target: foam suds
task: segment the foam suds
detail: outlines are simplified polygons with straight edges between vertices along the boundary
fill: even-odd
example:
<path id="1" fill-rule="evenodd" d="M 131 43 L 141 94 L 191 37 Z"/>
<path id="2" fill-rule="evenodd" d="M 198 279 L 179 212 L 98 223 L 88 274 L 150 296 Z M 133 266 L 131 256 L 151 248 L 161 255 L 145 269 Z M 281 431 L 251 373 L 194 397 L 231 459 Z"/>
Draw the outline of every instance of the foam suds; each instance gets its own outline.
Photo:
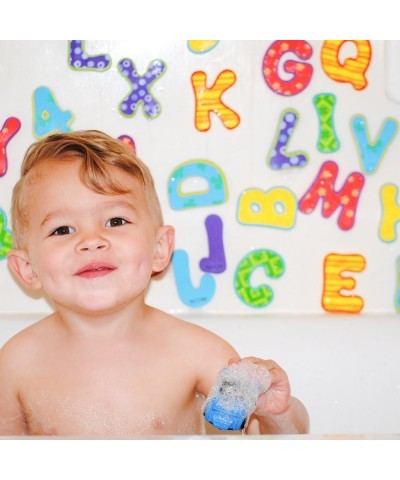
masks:
<path id="1" fill-rule="evenodd" d="M 250 418 L 256 407 L 259 395 L 266 391 L 270 387 L 271 381 L 271 377 L 268 371 L 256 364 L 248 362 L 240 362 L 224 368 L 219 374 L 216 383 L 211 390 L 203 407 L 203 413 L 207 421 L 214 425 L 217 428 L 223 430 L 240 430 L 243 432 Z"/>
<path id="2" fill-rule="evenodd" d="M 31 435 L 57 435 L 95 437 L 122 437 L 160 435 L 183 435 L 204 433 L 204 423 L 201 414 L 201 406 L 205 398 L 197 395 L 192 404 L 185 409 L 170 413 L 168 417 L 165 411 L 153 411 L 146 413 L 135 414 L 134 402 L 127 398 L 122 404 L 132 403 L 132 408 L 126 413 L 116 414 L 116 408 L 99 401 L 91 401 L 87 399 L 78 399 L 67 396 L 60 398 L 55 398 L 50 394 L 42 393 L 35 401 L 25 405 L 25 412 L 27 423 L 27 433 Z"/>

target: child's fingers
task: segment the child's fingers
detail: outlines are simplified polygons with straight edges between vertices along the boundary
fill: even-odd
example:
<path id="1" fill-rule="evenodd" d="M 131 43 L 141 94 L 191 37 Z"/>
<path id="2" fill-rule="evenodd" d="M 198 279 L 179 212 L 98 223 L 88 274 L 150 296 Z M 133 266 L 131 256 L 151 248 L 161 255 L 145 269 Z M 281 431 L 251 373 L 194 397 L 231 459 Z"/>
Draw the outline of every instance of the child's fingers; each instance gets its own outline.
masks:
<path id="1" fill-rule="evenodd" d="M 274 384 L 281 379 L 286 379 L 287 376 L 284 370 L 280 367 L 278 363 L 273 360 L 269 359 L 262 359 L 255 357 L 246 357 L 240 361 L 246 361 L 254 363 L 267 369 L 271 375 Z"/>

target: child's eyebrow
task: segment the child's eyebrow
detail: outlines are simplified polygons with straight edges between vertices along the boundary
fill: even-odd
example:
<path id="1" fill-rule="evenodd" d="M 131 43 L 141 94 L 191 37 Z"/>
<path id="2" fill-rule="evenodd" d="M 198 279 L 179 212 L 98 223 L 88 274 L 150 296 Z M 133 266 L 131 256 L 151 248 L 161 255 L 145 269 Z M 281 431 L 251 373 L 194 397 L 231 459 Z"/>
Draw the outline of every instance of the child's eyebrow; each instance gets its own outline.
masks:
<path id="1" fill-rule="evenodd" d="M 55 218 L 67 216 L 71 213 L 70 209 L 66 208 L 61 208 L 47 213 L 41 223 L 41 227 Z"/>
<path id="2" fill-rule="evenodd" d="M 134 210 L 136 210 L 136 208 L 134 202 L 135 199 L 133 197 L 133 201 L 123 200 L 114 200 L 106 201 L 102 202 L 99 206 L 96 206 L 95 209 L 99 208 L 100 205 L 101 210 L 102 209 L 107 208 L 120 208 L 118 207 L 126 208 Z"/>
<path id="3" fill-rule="evenodd" d="M 98 210 L 102 211 L 106 209 L 113 208 L 124 208 L 129 209 L 135 211 L 137 210 L 133 202 L 130 202 L 126 200 L 109 200 L 102 202 L 94 207 L 93 206 L 93 210 Z M 41 227 L 45 225 L 49 222 L 56 218 L 63 217 L 71 216 L 74 212 L 70 208 L 66 207 L 67 208 L 62 208 L 54 210 L 47 213 L 41 223 Z"/>

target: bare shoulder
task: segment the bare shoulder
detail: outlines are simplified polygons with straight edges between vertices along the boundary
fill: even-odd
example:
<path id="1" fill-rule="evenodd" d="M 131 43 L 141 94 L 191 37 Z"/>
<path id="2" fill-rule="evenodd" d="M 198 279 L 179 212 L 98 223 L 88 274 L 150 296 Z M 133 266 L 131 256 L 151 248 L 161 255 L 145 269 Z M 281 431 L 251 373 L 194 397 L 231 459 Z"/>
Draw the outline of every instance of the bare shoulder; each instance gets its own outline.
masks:
<path id="1" fill-rule="evenodd" d="M 223 338 L 207 329 L 199 325 L 186 320 L 181 319 L 156 309 L 152 309 L 152 314 L 156 317 L 160 327 L 168 337 L 172 337 L 177 341 L 186 345 L 191 349 L 195 349 L 197 352 L 202 349 L 205 354 L 207 352 L 217 354 L 227 354 L 235 356 L 237 354 L 233 347 Z"/>
<path id="2" fill-rule="evenodd" d="M 220 370 L 224 368 L 230 359 L 239 356 L 235 349 L 225 340 L 216 334 L 196 324 L 169 315 L 165 313 L 154 310 L 153 312 L 157 317 L 157 323 L 163 333 L 163 341 L 170 345 L 169 352 L 169 356 L 183 368 L 191 372 L 196 380 L 195 385 L 196 391 L 201 394 L 207 395 L 214 383 Z"/>
<path id="3" fill-rule="evenodd" d="M 44 349 L 40 339 L 48 338 L 47 332 L 51 323 L 51 317 L 46 317 L 22 330 L 7 341 L 0 349 L 0 364 L 7 364 L 11 363 L 15 366 L 21 363 L 25 359 L 32 356 L 39 349 Z"/>

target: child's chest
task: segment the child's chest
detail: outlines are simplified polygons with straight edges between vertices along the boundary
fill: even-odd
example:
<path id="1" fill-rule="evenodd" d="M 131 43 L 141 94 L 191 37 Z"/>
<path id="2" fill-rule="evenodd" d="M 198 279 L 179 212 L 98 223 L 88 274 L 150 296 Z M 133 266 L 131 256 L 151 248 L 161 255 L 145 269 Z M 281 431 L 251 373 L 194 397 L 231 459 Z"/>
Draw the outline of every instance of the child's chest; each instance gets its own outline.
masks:
<path id="1" fill-rule="evenodd" d="M 191 434 L 200 433 L 201 419 L 199 403 L 194 392 L 193 376 L 189 366 L 178 368 L 174 361 L 150 357 L 141 361 L 133 355 L 128 358 L 120 358 L 116 355 L 89 359 L 83 363 L 73 358 L 51 362 L 32 373 L 30 378 L 26 381 L 20 396 L 26 419 L 28 432 L 37 435 L 89 436 L 104 437 L 130 437 L 138 435 L 171 434 Z"/>

